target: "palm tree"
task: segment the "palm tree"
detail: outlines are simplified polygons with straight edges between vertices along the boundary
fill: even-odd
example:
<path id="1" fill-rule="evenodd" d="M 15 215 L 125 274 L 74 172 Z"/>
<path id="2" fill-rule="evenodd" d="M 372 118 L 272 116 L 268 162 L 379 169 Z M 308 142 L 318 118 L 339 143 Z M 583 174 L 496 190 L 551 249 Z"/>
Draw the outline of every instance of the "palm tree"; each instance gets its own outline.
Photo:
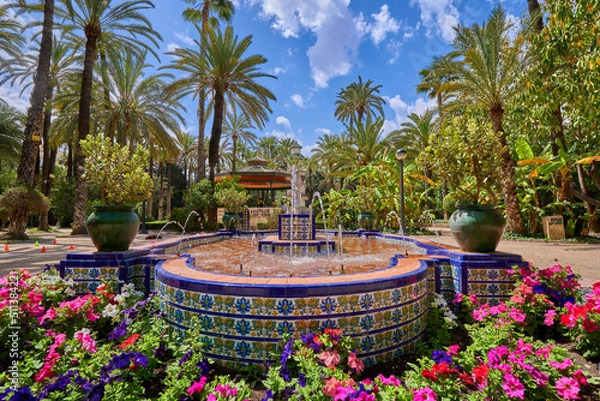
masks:
<path id="1" fill-rule="evenodd" d="M 156 37 L 160 39 L 160 35 L 152 29 L 150 22 L 140 11 L 154 7 L 150 0 L 126 0 L 119 4 L 113 4 L 112 0 L 62 0 L 66 11 L 60 10 L 60 16 L 70 20 L 72 24 L 62 27 L 70 32 L 77 29 L 82 31 L 86 39 L 79 106 L 78 125 L 78 139 L 83 140 L 90 132 L 90 116 L 94 65 L 98 54 L 99 41 L 109 39 L 111 43 L 131 49 L 138 48 L 150 49 L 148 44 L 139 39 L 140 35 L 148 40 L 157 47 Z M 85 226 L 87 195 L 86 181 L 82 176 L 85 158 L 78 141 L 76 145 L 75 160 L 75 167 L 76 187 L 74 203 L 75 208 L 72 234 L 79 234 L 87 232 Z"/>
<path id="2" fill-rule="evenodd" d="M 443 84 L 457 78 L 448 74 L 448 71 L 443 71 L 442 65 L 446 62 L 448 57 L 445 57 L 435 57 L 431 64 L 427 67 L 419 72 L 422 81 L 416 86 L 417 93 L 426 93 L 430 99 L 436 99 L 438 113 L 441 115 L 444 102 L 448 94 L 442 92 Z"/>
<path id="3" fill-rule="evenodd" d="M 259 65 L 266 63 L 266 59 L 258 54 L 243 58 L 245 52 L 251 43 L 252 36 L 248 36 L 240 41 L 234 33 L 233 28 L 229 26 L 223 31 L 209 29 L 202 61 L 204 65 L 204 69 L 201 80 L 205 88 L 211 92 L 213 99 L 213 122 L 209 146 L 209 180 L 214 183 L 215 174 L 214 169 L 218 161 L 219 147 L 222 132 L 226 97 L 232 107 L 237 106 L 249 121 L 253 122 L 259 128 L 263 127 L 271 110 L 268 101 L 276 99 L 271 91 L 257 82 L 256 78 L 269 77 L 276 77 L 262 72 L 258 69 Z"/>
<path id="4" fill-rule="evenodd" d="M 201 38 L 205 37 L 209 26 L 209 20 L 211 12 L 217 15 L 219 19 L 229 23 L 231 21 L 234 11 L 234 6 L 232 1 L 228 0 L 206 0 L 198 2 L 197 0 L 185 0 L 191 7 L 186 8 L 183 13 L 184 20 L 196 23 L 201 22 L 200 33 Z M 198 92 L 198 110 L 197 112 L 199 125 L 198 130 L 198 149 L 197 153 L 198 159 L 198 164 L 197 180 L 199 181 L 205 177 L 205 166 L 206 156 L 204 142 L 205 144 L 205 127 L 206 121 L 205 110 L 206 92 L 202 90 Z M 199 45 L 200 49 L 200 53 L 204 53 L 205 44 L 202 40 Z M 218 21 L 213 20 L 211 25 L 217 25 Z"/>
<path id="5" fill-rule="evenodd" d="M 442 85 L 442 90 L 458 96 L 453 106 L 460 107 L 474 102 L 483 106 L 487 109 L 494 131 L 497 135 L 502 146 L 500 167 L 503 178 L 503 193 L 506 206 L 507 219 L 511 230 L 518 233 L 525 233 L 516 188 L 514 163 L 507 142 L 507 137 L 503 127 L 504 109 L 522 87 L 516 84 L 525 64 L 524 45 L 524 35 L 518 35 L 512 42 L 509 38 L 509 30 L 512 26 L 507 19 L 503 7 L 497 7 L 492 12 L 490 19 L 481 26 L 474 24 L 471 28 L 460 26 L 455 28 L 456 36 L 453 45 L 456 50 L 453 60 L 444 60 L 441 67 L 450 75 L 458 78 Z"/>
<path id="6" fill-rule="evenodd" d="M 243 114 L 238 114 L 234 108 L 233 113 L 227 113 L 223 129 L 225 139 L 231 139 L 232 145 L 232 160 L 231 164 L 233 173 L 236 171 L 236 164 L 238 153 L 237 145 L 239 140 L 240 140 L 248 144 L 252 144 L 256 143 L 257 135 L 249 130 L 254 129 Z"/>
<path id="7" fill-rule="evenodd" d="M 20 34 L 21 26 L 11 14 L 8 4 L 0 5 L 0 48 L 10 57 L 14 58 L 21 54 L 21 48 L 25 43 L 24 37 Z M 0 54 L 0 75 L 6 70 L 10 70 L 10 63 L 5 63 L 4 61 L 3 54 Z"/>
<path id="8" fill-rule="evenodd" d="M 267 160 L 271 161 L 275 160 L 276 156 L 276 151 L 278 144 L 278 139 L 274 136 L 263 136 L 257 141 L 256 145 L 257 155 Z"/>
<path id="9" fill-rule="evenodd" d="M 52 34 L 54 15 L 54 0 L 45 0 L 42 28 L 42 33 L 37 65 L 32 93 L 30 99 L 30 107 L 27 114 L 27 120 L 24 132 L 24 138 L 20 161 L 17 173 L 17 177 L 18 181 L 27 186 L 32 187 L 34 186 L 36 160 L 39 150 L 42 127 L 44 108 L 46 100 L 52 51 Z"/>
<path id="10" fill-rule="evenodd" d="M 164 73 L 145 75 L 144 70 L 149 66 L 143 58 L 135 58 L 130 52 L 125 55 L 113 54 L 108 60 L 108 77 L 106 92 L 110 94 L 109 101 L 102 113 L 102 121 L 104 125 L 106 135 L 114 137 L 119 144 L 129 143 L 132 147 L 139 143 L 149 143 L 153 137 L 171 158 L 176 157 L 178 150 L 174 140 L 170 133 L 179 132 L 179 124 L 184 122 L 178 111 L 183 106 L 176 100 L 164 93 L 165 79 L 171 78 L 170 74 Z"/>
<path id="11" fill-rule="evenodd" d="M 191 134 L 179 130 L 175 132 L 175 138 L 179 151 L 180 164 L 184 173 L 184 179 L 187 187 L 191 186 L 193 171 L 195 168 L 194 162 L 196 158 L 197 145 L 196 140 Z"/>
<path id="12" fill-rule="evenodd" d="M 9 105 L 5 101 L 0 99 L 0 159 L 2 163 L 11 164 L 19 160 L 21 148 L 22 134 L 22 127 L 24 119 L 24 116 L 14 108 Z M 5 165 L 0 165 L 0 169 L 8 167 Z"/>
<path id="13" fill-rule="evenodd" d="M 364 123 L 360 123 L 354 126 L 347 126 L 348 138 L 350 146 L 346 146 L 341 149 L 344 156 L 344 161 L 347 168 L 353 168 L 357 166 L 364 166 L 370 164 L 382 156 L 388 145 L 387 141 L 383 136 L 383 128 L 384 118 L 378 117 L 374 122 L 369 115 Z"/>
<path id="14" fill-rule="evenodd" d="M 340 155 L 345 145 L 345 140 L 342 136 L 330 134 L 324 134 L 316 140 L 316 147 L 312 150 L 313 154 L 312 157 L 314 157 L 321 161 L 325 167 L 325 174 L 329 185 L 329 189 L 333 189 L 334 185 L 334 177 L 336 164 L 338 164 L 340 160 Z"/>
<path id="15" fill-rule="evenodd" d="M 364 117 L 368 117 L 377 118 L 376 110 L 380 116 L 384 115 L 383 107 L 386 103 L 384 99 L 378 95 L 381 85 L 371 87 L 372 80 L 363 81 L 360 75 L 358 81 L 350 84 L 341 90 L 337 96 L 335 113 L 334 114 L 337 119 L 345 123 L 354 124 L 362 122 Z"/>

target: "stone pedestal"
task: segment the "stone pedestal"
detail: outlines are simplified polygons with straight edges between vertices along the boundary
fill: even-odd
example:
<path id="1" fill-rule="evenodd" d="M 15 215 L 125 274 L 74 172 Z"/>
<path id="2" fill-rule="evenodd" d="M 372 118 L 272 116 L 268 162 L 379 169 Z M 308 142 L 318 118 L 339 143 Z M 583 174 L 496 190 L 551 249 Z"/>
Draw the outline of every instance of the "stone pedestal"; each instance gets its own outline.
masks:
<path id="1" fill-rule="evenodd" d="M 544 234 L 545 234 L 547 238 L 552 240 L 559 239 L 564 239 L 565 237 L 564 221 L 562 216 L 546 216 L 548 217 L 543 217 L 542 221 Z"/>

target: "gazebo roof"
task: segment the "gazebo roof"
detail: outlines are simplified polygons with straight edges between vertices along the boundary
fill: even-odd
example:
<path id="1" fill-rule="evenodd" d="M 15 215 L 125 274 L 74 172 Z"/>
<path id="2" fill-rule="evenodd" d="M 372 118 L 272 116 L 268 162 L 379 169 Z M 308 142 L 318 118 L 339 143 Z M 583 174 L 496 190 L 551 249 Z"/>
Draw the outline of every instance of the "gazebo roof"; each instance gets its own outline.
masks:
<path id="1" fill-rule="evenodd" d="M 246 189 L 291 189 L 291 174 L 284 171 L 281 171 L 269 168 L 265 159 L 255 158 L 248 160 L 248 166 L 234 172 L 228 172 L 219 174 L 214 178 L 217 182 L 227 177 L 236 176 L 241 177 L 238 183 Z"/>

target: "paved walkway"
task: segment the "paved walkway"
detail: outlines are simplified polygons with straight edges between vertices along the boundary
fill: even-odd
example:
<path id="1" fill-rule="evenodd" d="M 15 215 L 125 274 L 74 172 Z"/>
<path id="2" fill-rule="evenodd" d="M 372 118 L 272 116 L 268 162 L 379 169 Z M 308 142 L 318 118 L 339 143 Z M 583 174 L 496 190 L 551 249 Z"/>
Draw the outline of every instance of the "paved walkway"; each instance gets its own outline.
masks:
<path id="1" fill-rule="evenodd" d="M 66 258 L 66 254 L 70 252 L 94 252 L 95 248 L 87 235 L 69 236 L 70 229 L 59 229 L 55 232 L 49 233 L 43 232 L 31 234 L 31 240 L 15 242 L 0 242 L 0 276 L 7 274 L 11 269 L 20 268 L 26 268 L 33 272 L 41 271 L 48 264 L 56 264 L 61 260 Z M 586 244 L 579 244 L 560 241 L 553 242 L 539 241 L 521 241 L 503 240 L 498 247 L 499 252 L 515 253 L 522 255 L 524 260 L 528 261 L 539 267 L 549 267 L 556 264 L 571 265 L 574 271 L 582 276 L 581 284 L 587 287 L 600 280 L 600 243 Z M 439 229 L 439 236 L 419 236 L 441 244 L 457 246 L 448 229 Z M 138 234 L 132 246 L 134 248 L 150 244 L 152 240 L 146 239 L 146 235 Z M 178 237 L 180 233 L 167 231 L 162 233 L 163 240 Z M 9 250 L 3 250 L 8 243 Z M 69 249 L 72 244 L 75 250 Z M 155 230 L 150 234 L 158 234 Z M 47 251 L 42 253 L 42 247 Z M 52 243 L 56 238 L 56 244 Z"/>

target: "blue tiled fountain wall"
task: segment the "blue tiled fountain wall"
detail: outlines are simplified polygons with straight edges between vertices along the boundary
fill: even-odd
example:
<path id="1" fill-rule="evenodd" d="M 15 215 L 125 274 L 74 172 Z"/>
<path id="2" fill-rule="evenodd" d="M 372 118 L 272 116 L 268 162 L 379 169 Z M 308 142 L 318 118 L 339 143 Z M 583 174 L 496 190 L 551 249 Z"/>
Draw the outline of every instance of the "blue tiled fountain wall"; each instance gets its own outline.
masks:
<path id="1" fill-rule="evenodd" d="M 297 214 L 293 215 L 285 214 L 278 215 L 278 239 L 281 240 L 304 240 L 314 240 L 316 237 L 316 233 L 315 216 L 308 214 Z"/>
<path id="2" fill-rule="evenodd" d="M 420 261 L 420 267 L 411 273 L 374 280 L 330 284 L 292 285 L 250 285 L 201 281 L 173 275 L 164 270 L 162 265 L 188 248 L 230 238 L 234 233 L 220 232 L 214 234 L 200 235 L 160 243 L 154 247 L 120 253 L 69 254 L 60 264 L 61 276 L 72 278 L 76 283 L 78 293 L 94 292 L 102 280 L 117 280 L 134 283 L 138 289 L 148 293 L 156 289 L 160 296 L 161 306 L 170 324 L 183 335 L 193 315 L 199 316 L 207 355 L 219 360 L 249 363 L 260 363 L 272 359 L 272 353 L 285 333 L 297 335 L 308 332 L 317 332 L 326 327 L 338 327 L 357 340 L 359 357 L 368 365 L 379 363 L 410 351 L 423 334 L 427 320 L 428 294 L 441 293 L 449 300 L 458 292 L 477 295 L 481 299 L 494 303 L 509 296 L 513 283 L 506 271 L 514 267 L 527 265 L 518 254 L 469 254 L 408 238 L 380 233 L 363 233 L 359 234 L 411 246 L 414 252 L 428 256 Z M 400 258 L 392 258 L 392 266 Z M 190 258 L 185 262 L 191 265 L 194 261 Z M 352 232 L 343 235 L 358 235 Z"/>

